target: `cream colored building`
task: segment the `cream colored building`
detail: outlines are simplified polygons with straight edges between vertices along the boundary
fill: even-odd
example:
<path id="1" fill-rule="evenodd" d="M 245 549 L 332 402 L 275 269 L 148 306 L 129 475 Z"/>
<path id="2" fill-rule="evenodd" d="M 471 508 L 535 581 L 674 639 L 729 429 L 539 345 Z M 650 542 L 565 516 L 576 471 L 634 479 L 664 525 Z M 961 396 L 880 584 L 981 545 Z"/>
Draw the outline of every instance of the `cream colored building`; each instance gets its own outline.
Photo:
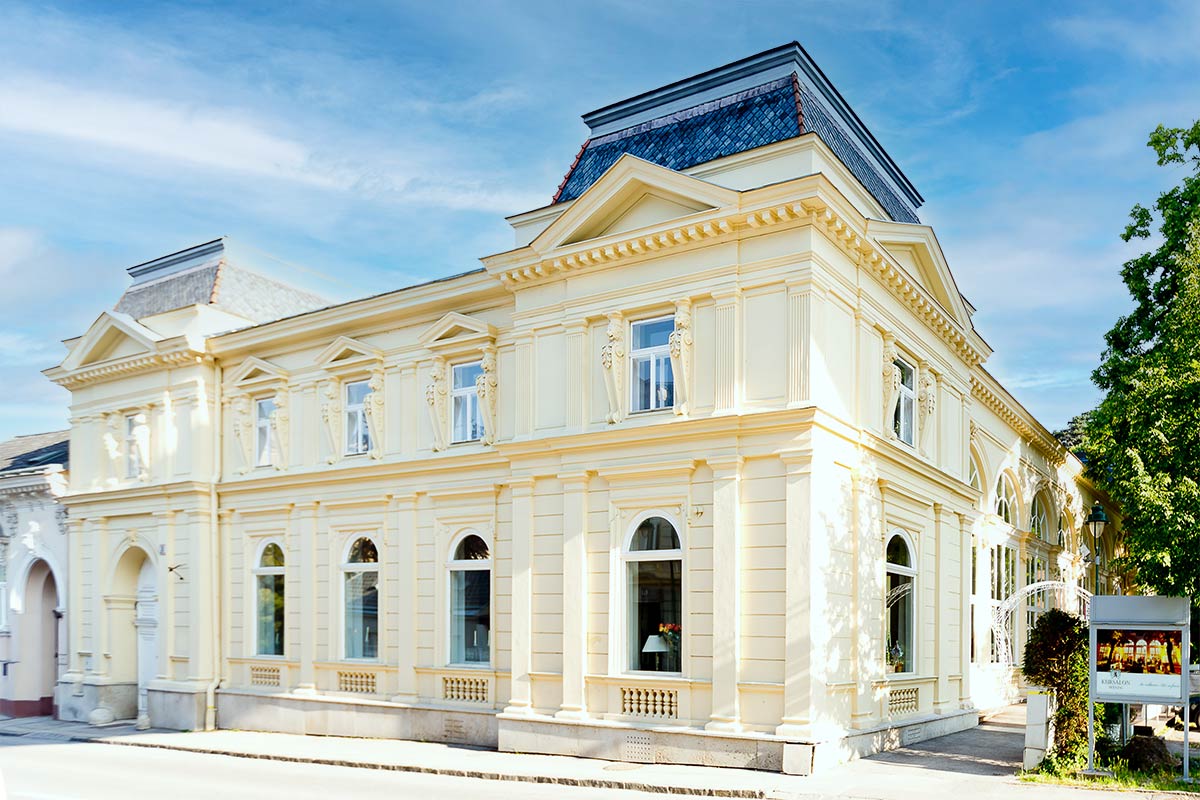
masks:
<path id="1" fill-rule="evenodd" d="M 975 725 L 978 708 L 1013 691 L 1012 657 L 992 645 L 992 608 L 1041 575 L 1080 580 L 1079 520 L 1094 498 L 1075 459 L 983 369 L 990 350 L 971 325 L 973 307 L 959 294 L 933 232 L 915 216 L 921 197 L 807 55 L 791 44 L 587 114 L 591 135 L 550 205 L 510 218 L 516 244 L 470 273 L 301 314 L 316 298 L 296 294 L 256 320 L 225 293 L 213 303 L 186 291 L 197 271 L 236 265 L 220 241 L 139 266 L 118 311 L 104 313 L 49 376 L 72 391 L 71 581 L 80 612 L 72 616 L 70 668 L 59 690 L 64 715 L 98 721 L 140 713 L 146 723 L 177 728 L 224 727 L 468 742 L 515 750 L 806 772 L 823 763 Z M 1025 618 L 1050 596 L 1041 593 L 1012 614 L 1010 653 L 1019 647 Z"/>

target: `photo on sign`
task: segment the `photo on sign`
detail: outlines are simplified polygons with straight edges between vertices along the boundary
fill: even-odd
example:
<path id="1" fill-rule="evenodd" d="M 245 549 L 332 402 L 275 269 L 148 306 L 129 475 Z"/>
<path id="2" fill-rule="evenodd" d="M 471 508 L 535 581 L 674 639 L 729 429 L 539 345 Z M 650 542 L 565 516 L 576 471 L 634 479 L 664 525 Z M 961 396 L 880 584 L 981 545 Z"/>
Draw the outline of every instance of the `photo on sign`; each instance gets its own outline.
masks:
<path id="1" fill-rule="evenodd" d="M 1097 672 L 1118 672 L 1138 674 L 1182 675 L 1182 634 L 1179 630 L 1161 631 L 1102 629 L 1097 632 L 1097 649 L 1096 658 Z"/>
<path id="2" fill-rule="evenodd" d="M 1169 700 L 1180 696 L 1183 658 L 1182 651 L 1182 630 L 1133 630 L 1117 628 L 1099 628 L 1096 632 L 1096 645 L 1095 660 L 1097 697 L 1118 701 L 1142 701 Z"/>

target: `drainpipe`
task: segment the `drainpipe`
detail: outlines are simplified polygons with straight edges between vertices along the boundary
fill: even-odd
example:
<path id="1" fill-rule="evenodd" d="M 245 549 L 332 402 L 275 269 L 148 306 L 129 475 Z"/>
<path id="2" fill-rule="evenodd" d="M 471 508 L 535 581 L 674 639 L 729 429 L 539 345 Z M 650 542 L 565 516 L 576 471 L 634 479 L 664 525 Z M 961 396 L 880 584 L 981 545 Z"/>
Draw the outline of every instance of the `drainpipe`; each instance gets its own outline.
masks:
<path id="1" fill-rule="evenodd" d="M 206 689 L 205 696 L 206 707 L 204 724 L 206 730 L 214 730 L 216 726 L 215 692 L 221 682 L 222 662 L 223 624 L 221 598 L 222 554 L 222 542 L 218 516 L 218 500 L 216 487 L 222 476 L 223 453 L 222 442 L 222 369 L 214 358 L 212 373 L 213 379 L 213 411 L 210 422 L 212 430 L 213 468 L 209 489 L 210 524 L 212 539 L 213 556 L 210 573 L 210 592 L 213 646 L 212 678 Z"/>

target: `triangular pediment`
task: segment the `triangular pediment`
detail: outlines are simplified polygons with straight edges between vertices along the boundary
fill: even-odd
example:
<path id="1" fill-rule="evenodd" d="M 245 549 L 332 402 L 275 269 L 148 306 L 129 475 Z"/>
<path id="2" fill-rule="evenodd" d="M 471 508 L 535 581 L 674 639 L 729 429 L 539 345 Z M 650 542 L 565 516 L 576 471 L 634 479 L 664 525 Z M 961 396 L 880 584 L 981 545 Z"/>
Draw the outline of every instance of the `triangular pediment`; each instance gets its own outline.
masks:
<path id="1" fill-rule="evenodd" d="M 540 253 L 585 241 L 652 229 L 702 213 L 737 204 L 739 193 L 625 154 L 532 242 L 531 247 Z"/>
<path id="2" fill-rule="evenodd" d="M 958 289 L 938 242 L 931 229 L 925 226 L 870 220 L 868 224 L 868 234 L 873 237 L 904 270 L 906 274 L 928 292 L 948 314 L 967 330 L 972 328 L 971 311 Z"/>
<path id="3" fill-rule="evenodd" d="M 494 340 L 497 334 L 495 327 L 485 322 L 457 312 L 452 312 L 445 315 L 420 335 L 418 339 L 425 347 L 434 349 L 458 343 L 480 339 Z"/>
<path id="4" fill-rule="evenodd" d="M 91 365 L 154 352 L 161 337 L 126 315 L 115 312 L 103 312 L 83 336 L 76 340 L 62 365 L 63 369 L 74 370 Z"/>
<path id="5" fill-rule="evenodd" d="M 287 381 L 289 373 L 276 365 L 257 357 L 249 357 L 229 376 L 229 381 L 232 386 L 245 388 L 253 386 Z"/>
<path id="6" fill-rule="evenodd" d="M 328 371 L 334 371 L 344 368 L 360 366 L 368 362 L 377 362 L 382 360 L 382 351 L 349 337 L 339 336 L 318 355 L 316 363 L 320 367 Z"/>

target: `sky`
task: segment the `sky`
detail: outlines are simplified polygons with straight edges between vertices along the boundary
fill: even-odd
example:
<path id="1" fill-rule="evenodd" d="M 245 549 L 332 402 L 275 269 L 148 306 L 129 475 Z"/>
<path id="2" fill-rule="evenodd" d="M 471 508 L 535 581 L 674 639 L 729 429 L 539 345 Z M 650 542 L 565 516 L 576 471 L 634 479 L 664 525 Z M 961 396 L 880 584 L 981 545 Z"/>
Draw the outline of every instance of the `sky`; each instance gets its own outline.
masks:
<path id="1" fill-rule="evenodd" d="M 512 247 L 505 216 L 546 205 L 587 134 L 581 113 L 794 39 L 801 42 L 925 197 L 921 220 L 933 226 L 962 292 L 977 308 L 975 327 L 996 351 L 985 366 L 1052 431 L 1099 400 L 1089 378 L 1103 350 L 1103 334 L 1130 305 L 1118 271 L 1142 246 L 1119 241 L 1130 208 L 1182 179 L 1182 168 L 1159 168 L 1145 142 L 1155 125 L 1186 126 L 1200 116 L 1200 2 L 914 3 L 874 0 L 526 2 L 167 2 L 53 3 L 0 0 L 0 382 L 0 438 L 66 426 L 68 395 L 40 374 L 66 354 L 61 340 L 83 333 L 100 312 L 113 306 L 128 282 L 127 267 L 225 234 L 318 276 L 343 300 L 475 268 L 479 258 Z"/>

